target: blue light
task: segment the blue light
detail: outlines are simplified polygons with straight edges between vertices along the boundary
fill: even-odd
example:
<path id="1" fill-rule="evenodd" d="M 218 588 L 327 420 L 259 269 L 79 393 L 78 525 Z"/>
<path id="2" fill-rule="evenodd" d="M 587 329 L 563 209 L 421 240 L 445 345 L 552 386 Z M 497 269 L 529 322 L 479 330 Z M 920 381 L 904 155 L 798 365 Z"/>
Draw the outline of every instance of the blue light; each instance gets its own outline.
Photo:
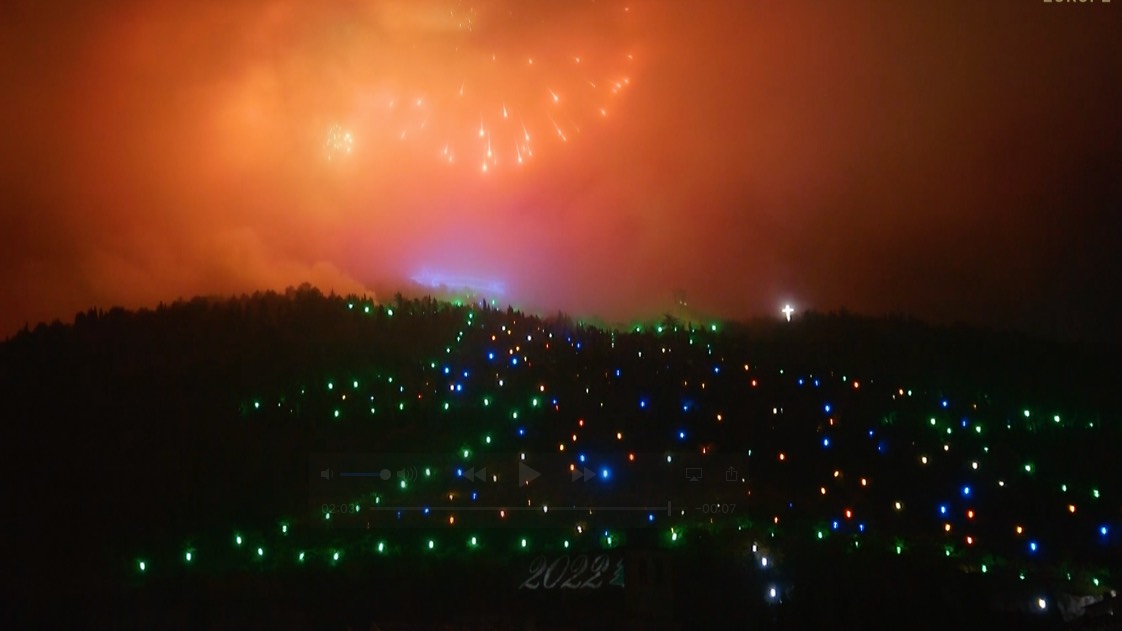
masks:
<path id="1" fill-rule="evenodd" d="M 494 358 L 494 354 L 493 352 L 489 352 L 488 354 L 488 358 L 489 360 L 493 360 Z"/>
<path id="2" fill-rule="evenodd" d="M 517 365 L 518 363 L 518 358 L 516 357 L 512 357 L 511 363 L 513 364 L 511 365 Z"/>
<path id="3" fill-rule="evenodd" d="M 804 379 L 800 378 L 799 378 L 797 382 L 799 386 L 805 385 L 804 384 Z"/>
<path id="4" fill-rule="evenodd" d="M 941 404 L 943 408 L 947 408 L 948 406 L 948 402 L 947 400 L 943 400 L 941 403 Z"/>
<path id="5" fill-rule="evenodd" d="M 577 342 L 576 347 L 577 350 L 580 350 L 582 345 L 580 342 Z"/>
<path id="6" fill-rule="evenodd" d="M 525 434 L 525 429 L 521 427 L 517 429 L 519 436 L 524 436 Z"/>
<path id="7" fill-rule="evenodd" d="M 457 470 L 457 476 L 459 477 L 463 477 L 463 470 L 459 468 Z"/>
<path id="8" fill-rule="evenodd" d="M 831 411 L 831 406 L 828 404 L 827 403 L 824 407 L 825 412 L 828 413 Z"/>
<path id="9" fill-rule="evenodd" d="M 1108 527 L 1104 525 L 1099 528 L 1099 533 L 1103 536 L 1107 536 L 1108 532 Z"/>
<path id="10" fill-rule="evenodd" d="M 824 448 L 828 448 L 830 444 L 830 441 L 828 437 L 824 438 L 822 442 Z"/>
<path id="11" fill-rule="evenodd" d="M 469 373 L 468 371 L 464 371 L 463 373 L 463 377 L 466 379 L 467 377 L 468 379 Z"/>
<path id="12" fill-rule="evenodd" d="M 869 437 L 873 437 L 874 433 L 874 430 L 870 429 L 869 431 L 868 429 L 868 435 Z"/>
<path id="13" fill-rule="evenodd" d="M 719 374 L 719 370 L 720 370 L 718 366 L 714 366 L 713 370 L 714 374 Z"/>
<path id="14" fill-rule="evenodd" d="M 428 515 L 430 511 L 431 510 L 427 507 L 424 507 L 423 512 L 424 515 Z"/>
<path id="15" fill-rule="evenodd" d="M 835 521 L 832 522 L 832 528 L 835 530 L 837 530 L 839 526 L 839 522 L 835 520 Z"/>
<path id="16" fill-rule="evenodd" d="M 471 497 L 472 501 L 476 501 L 478 498 L 478 493 L 474 491 L 473 491 L 471 495 Z"/>
<path id="17" fill-rule="evenodd" d="M 686 433 L 683 431 L 679 431 L 678 435 L 679 439 L 683 439 L 684 440 L 686 436 Z"/>
<path id="18" fill-rule="evenodd" d="M 617 378 L 621 376 L 621 371 L 620 369 L 616 369 L 615 374 Z"/>
<path id="19" fill-rule="evenodd" d="M 609 479 L 611 475 L 610 470 L 606 468 L 602 468 L 600 474 L 601 478 L 607 480 L 605 479 Z"/>
<path id="20" fill-rule="evenodd" d="M 652 514 L 648 514 L 648 520 L 649 522 L 653 522 L 654 520 L 654 515 Z"/>
<path id="21" fill-rule="evenodd" d="M 447 375 L 450 373 L 450 368 L 446 366 L 443 368 L 443 372 L 446 376 Z"/>
<path id="22" fill-rule="evenodd" d="M 1029 541 L 1029 548 L 1030 552 L 1034 553 L 1037 551 L 1038 547 L 1037 542 L 1033 541 Z"/>
<path id="23" fill-rule="evenodd" d="M 815 387 L 819 387 L 820 383 L 818 379 L 815 379 L 814 382 Z"/>
<path id="24" fill-rule="evenodd" d="M 940 514 L 945 515 L 947 514 L 947 507 L 944 503 L 944 505 L 940 505 L 939 508 Z"/>
<path id="25" fill-rule="evenodd" d="M 641 408 L 645 408 L 647 404 L 646 400 L 642 399 L 640 399 L 639 406 Z"/>
<path id="26" fill-rule="evenodd" d="M 457 392 L 461 392 L 462 390 L 462 386 L 461 384 L 457 384 L 455 389 L 456 389 Z"/>
<path id="27" fill-rule="evenodd" d="M 971 492 L 971 488 L 968 486 L 964 486 L 962 490 L 963 497 L 964 496 L 969 496 Z"/>
<path id="28" fill-rule="evenodd" d="M 579 456 L 579 460 L 582 464 L 583 463 L 586 461 L 586 458 L 584 454 L 580 454 Z"/>
<path id="29" fill-rule="evenodd" d="M 861 532 L 863 533 L 865 530 L 865 524 L 861 523 L 857 525 L 860 533 Z"/>

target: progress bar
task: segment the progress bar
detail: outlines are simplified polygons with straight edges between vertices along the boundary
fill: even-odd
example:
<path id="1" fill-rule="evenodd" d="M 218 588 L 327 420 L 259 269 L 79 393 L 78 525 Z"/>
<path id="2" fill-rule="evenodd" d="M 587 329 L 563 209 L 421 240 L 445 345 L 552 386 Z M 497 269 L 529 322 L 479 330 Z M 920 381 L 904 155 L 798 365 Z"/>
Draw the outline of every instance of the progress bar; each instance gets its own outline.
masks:
<path id="1" fill-rule="evenodd" d="M 602 506 L 518 507 L 494 506 L 446 507 L 392 506 L 371 506 L 366 510 L 385 512 L 415 511 L 424 512 L 504 511 L 513 512 L 534 512 L 545 513 L 557 511 L 580 511 L 584 512 L 607 511 L 660 511 L 665 510 L 667 515 L 671 515 L 672 508 L 670 500 L 663 506 L 624 506 L 616 507 Z"/>

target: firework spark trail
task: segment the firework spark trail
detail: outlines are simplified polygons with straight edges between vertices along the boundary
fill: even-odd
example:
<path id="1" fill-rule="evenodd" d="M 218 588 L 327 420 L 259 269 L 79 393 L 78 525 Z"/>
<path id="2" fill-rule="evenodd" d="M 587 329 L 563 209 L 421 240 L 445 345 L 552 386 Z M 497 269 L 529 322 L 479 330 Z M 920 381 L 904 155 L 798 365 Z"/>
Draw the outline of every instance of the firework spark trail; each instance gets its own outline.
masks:
<path id="1" fill-rule="evenodd" d="M 328 140 L 331 156 L 396 139 L 403 153 L 429 155 L 449 165 L 463 164 L 487 173 L 502 167 L 523 165 L 539 152 L 571 141 L 587 120 L 606 120 L 617 106 L 622 89 L 630 84 L 630 67 L 634 58 L 624 37 L 629 18 L 627 8 L 611 3 L 580 2 L 562 5 L 496 0 L 479 4 L 436 2 L 389 3 L 375 18 L 361 23 L 347 50 L 352 61 L 339 81 L 343 93 L 363 94 L 364 108 L 329 123 Z M 342 131 L 353 136 L 345 152 L 335 137 Z"/>

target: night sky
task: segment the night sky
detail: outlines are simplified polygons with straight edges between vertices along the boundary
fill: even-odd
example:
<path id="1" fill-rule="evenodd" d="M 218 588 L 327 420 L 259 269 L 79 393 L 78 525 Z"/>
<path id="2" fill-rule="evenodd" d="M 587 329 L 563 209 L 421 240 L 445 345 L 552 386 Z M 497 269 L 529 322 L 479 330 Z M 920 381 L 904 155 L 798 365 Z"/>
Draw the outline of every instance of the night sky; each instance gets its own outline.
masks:
<path id="1" fill-rule="evenodd" d="M 502 283 L 505 301 L 527 309 L 619 320 L 657 316 L 671 308 L 674 290 L 685 290 L 693 308 L 721 317 L 775 316 L 786 301 L 801 309 L 907 313 L 927 320 L 1008 326 L 1066 340 L 1122 339 L 1122 3 L 964 2 L 673 1 L 410 0 L 159 0 L 77 3 L 6 0 L 0 10 L 0 335 L 94 306 L 148 306 L 182 297 L 279 289 L 306 281 L 337 293 L 400 286 L 423 272 Z"/>

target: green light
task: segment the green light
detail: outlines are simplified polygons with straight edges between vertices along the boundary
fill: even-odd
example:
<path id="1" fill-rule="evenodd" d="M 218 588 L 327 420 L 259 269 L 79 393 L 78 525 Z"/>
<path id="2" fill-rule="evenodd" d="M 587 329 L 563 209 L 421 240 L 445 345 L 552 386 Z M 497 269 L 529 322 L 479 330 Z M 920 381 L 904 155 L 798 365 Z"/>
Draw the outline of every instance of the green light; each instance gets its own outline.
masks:
<path id="1" fill-rule="evenodd" d="M 446 401 L 443 405 L 443 410 L 445 411 L 449 410 L 449 403 L 447 402 Z"/>
<path id="2" fill-rule="evenodd" d="M 936 420 L 935 418 L 931 418 L 930 420 L 930 424 L 931 426 L 935 426 L 936 424 Z"/>
<path id="3" fill-rule="evenodd" d="M 539 399 L 535 397 L 535 398 L 532 399 L 532 407 L 537 407 L 539 404 Z"/>
<path id="4" fill-rule="evenodd" d="M 287 534 L 288 530 L 288 525 L 286 524 L 282 524 L 281 528 L 282 534 Z"/>
<path id="5" fill-rule="evenodd" d="M 1026 473 L 1032 473 L 1033 467 L 1032 463 L 1028 463 L 1024 465 L 1024 469 Z"/>
<path id="6" fill-rule="evenodd" d="M 483 400 L 483 403 L 485 407 L 489 406 L 489 398 L 485 397 Z"/>
<path id="7" fill-rule="evenodd" d="M 364 307 L 364 313 L 369 314 L 370 312 L 370 307 L 371 306 L 367 305 L 365 306 Z"/>
<path id="8" fill-rule="evenodd" d="M 477 539 L 477 537 L 473 536 L 472 536 L 470 540 L 470 545 L 474 547 L 478 544 Z"/>
<path id="9" fill-rule="evenodd" d="M 262 557 L 264 553 L 264 552 L 263 548 L 259 547 L 257 549 L 257 553 L 258 557 Z"/>
<path id="10" fill-rule="evenodd" d="M 139 571 L 144 572 L 146 571 L 146 562 L 142 560 L 138 561 L 138 567 Z"/>
<path id="11" fill-rule="evenodd" d="M 193 559 L 193 555 L 192 551 L 189 550 L 185 552 L 185 562 L 190 563 L 191 563 Z"/>
<path id="12" fill-rule="evenodd" d="M 485 437 L 485 442 L 486 444 L 490 444 L 491 442 L 491 435 L 490 437 L 489 435 Z"/>
<path id="13" fill-rule="evenodd" d="M 426 477 L 431 477 L 431 469 L 426 467 L 424 472 Z"/>
<path id="14" fill-rule="evenodd" d="M 403 411 L 404 409 L 404 402 L 400 402 L 398 406 L 399 411 Z"/>
<path id="15" fill-rule="evenodd" d="M 304 552 L 300 552 L 297 559 L 300 563 L 304 562 L 305 558 L 305 554 Z"/>
<path id="16" fill-rule="evenodd" d="M 527 540 L 524 538 L 522 538 L 521 541 L 521 546 L 522 548 L 526 548 L 527 546 Z"/>
<path id="17" fill-rule="evenodd" d="M 1092 578 L 1092 584 L 1096 587 L 1098 587 L 1100 583 L 1099 579 L 1096 577 L 1094 578 Z"/>
<path id="18" fill-rule="evenodd" d="M 1030 417 L 1030 413 L 1027 409 L 1023 411 L 1023 414 L 1025 418 L 1029 418 Z"/>
<path id="19" fill-rule="evenodd" d="M 1061 421 L 1061 419 L 1059 415 L 1054 415 L 1053 419 L 1055 423 L 1060 423 Z"/>
<path id="20" fill-rule="evenodd" d="M 377 549 L 378 553 L 383 553 L 385 548 L 385 546 L 384 542 L 379 542 L 377 546 Z"/>
<path id="21" fill-rule="evenodd" d="M 259 409 L 260 407 L 260 403 L 257 401 L 254 402 L 254 407 L 255 409 Z"/>
<path id="22" fill-rule="evenodd" d="M 400 482 L 400 485 L 399 485 L 401 489 L 406 489 L 407 487 L 406 481 L 403 478 Z"/>
<path id="23" fill-rule="evenodd" d="M 896 554 L 898 555 L 902 554 L 902 546 L 900 545 L 896 545 L 895 548 Z"/>
<path id="24" fill-rule="evenodd" d="M 566 539 L 563 543 L 564 548 L 569 548 L 569 541 L 567 540 Z"/>
<path id="25" fill-rule="evenodd" d="M 987 565 L 986 564 L 982 564 L 981 567 L 981 572 L 983 573 L 987 573 L 988 571 Z"/>
<path id="26" fill-rule="evenodd" d="M 1025 576 L 1024 572 L 1020 572 L 1019 575 L 1019 580 L 1023 581 L 1025 580 Z"/>
<path id="27" fill-rule="evenodd" d="M 824 534 L 823 531 L 819 530 L 818 532 L 817 530 L 817 537 L 820 541 L 821 540 L 824 538 Z"/>
<path id="28" fill-rule="evenodd" d="M 435 544 L 434 540 L 429 539 L 427 543 L 427 546 L 429 550 L 433 550 L 435 546 Z"/>
<path id="29" fill-rule="evenodd" d="M 388 308 L 387 311 L 387 315 L 391 317 L 394 315 L 394 311 L 392 308 Z"/>
<path id="30" fill-rule="evenodd" d="M 1061 487 L 1062 492 L 1066 493 L 1068 491 L 1068 487 L 1066 484 L 1062 484 Z"/>
<path id="31" fill-rule="evenodd" d="M 327 386 L 329 390 L 332 390 L 333 388 L 333 384 L 332 382 L 328 382 Z"/>
<path id="32" fill-rule="evenodd" d="M 340 556 L 339 552 L 335 551 L 332 556 L 332 560 L 337 562 L 339 560 Z"/>
<path id="33" fill-rule="evenodd" d="M 518 413 L 519 412 L 515 411 L 513 412 L 512 413 L 512 419 L 517 419 L 518 417 Z"/>
<path id="34" fill-rule="evenodd" d="M 462 454 L 463 458 L 466 459 L 470 457 L 470 451 L 467 449 L 463 449 Z"/>
<path id="35" fill-rule="evenodd" d="M 976 433 L 980 434 L 982 432 L 982 428 L 979 424 L 978 426 L 975 426 L 975 429 Z"/>
<path id="36" fill-rule="evenodd" d="M 235 539 L 236 545 L 240 546 L 241 544 L 242 546 L 242 537 L 239 535 L 237 535 Z"/>
<path id="37" fill-rule="evenodd" d="M 336 419 L 340 417 L 340 411 L 337 409 L 336 408 L 333 415 Z"/>
<path id="38" fill-rule="evenodd" d="M 1092 488 L 1092 494 L 1093 498 L 1097 499 L 1100 497 L 1100 493 L 1098 489 L 1094 488 L 1093 490 Z"/>
<path id="39" fill-rule="evenodd" d="M 716 332 L 717 330 L 717 326 L 716 324 L 712 324 L 710 325 L 710 329 L 712 332 Z"/>

